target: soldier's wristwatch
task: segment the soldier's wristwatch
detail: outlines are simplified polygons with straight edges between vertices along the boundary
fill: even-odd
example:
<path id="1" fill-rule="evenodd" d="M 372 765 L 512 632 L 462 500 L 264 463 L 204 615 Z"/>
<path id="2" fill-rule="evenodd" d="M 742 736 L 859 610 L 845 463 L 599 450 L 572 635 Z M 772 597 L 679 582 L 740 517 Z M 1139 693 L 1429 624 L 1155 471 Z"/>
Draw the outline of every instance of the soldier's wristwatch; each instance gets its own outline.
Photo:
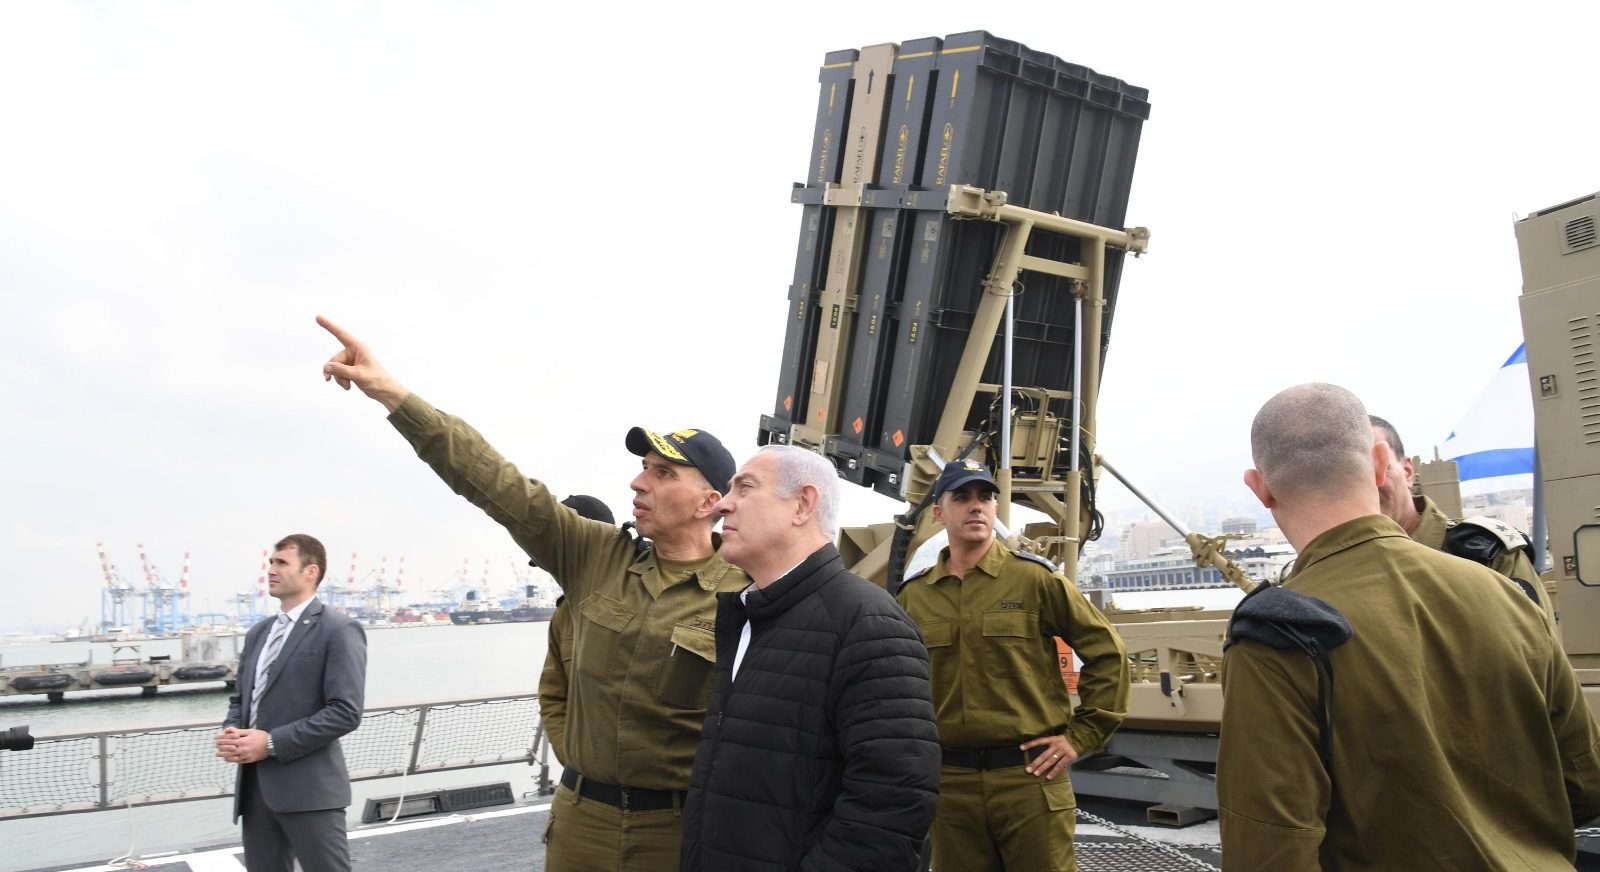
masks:
<path id="1" fill-rule="evenodd" d="M 266 735 L 266 755 L 269 757 L 275 757 L 275 747 L 273 739 L 269 731 Z"/>

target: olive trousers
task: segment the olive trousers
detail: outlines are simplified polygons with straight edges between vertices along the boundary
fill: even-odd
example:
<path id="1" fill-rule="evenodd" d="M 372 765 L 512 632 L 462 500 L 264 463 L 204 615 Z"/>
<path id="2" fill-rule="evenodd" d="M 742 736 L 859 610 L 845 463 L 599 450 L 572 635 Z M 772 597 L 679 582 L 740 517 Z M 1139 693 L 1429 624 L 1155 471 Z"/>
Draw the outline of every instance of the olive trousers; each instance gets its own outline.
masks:
<path id="1" fill-rule="evenodd" d="M 983 770 L 946 766 L 942 769 L 937 811 L 932 830 L 934 872 L 1077 872 L 1072 843 L 1076 816 L 1076 798 L 1065 773 L 1050 781 L 1028 774 L 1022 765 L 1003 768 Z"/>
<path id="2" fill-rule="evenodd" d="M 546 849 L 545 861 L 548 872 L 673 872 L 679 868 L 682 837 L 682 809 L 625 812 L 604 802 L 584 798 L 562 785 L 554 795 L 544 838 Z"/>

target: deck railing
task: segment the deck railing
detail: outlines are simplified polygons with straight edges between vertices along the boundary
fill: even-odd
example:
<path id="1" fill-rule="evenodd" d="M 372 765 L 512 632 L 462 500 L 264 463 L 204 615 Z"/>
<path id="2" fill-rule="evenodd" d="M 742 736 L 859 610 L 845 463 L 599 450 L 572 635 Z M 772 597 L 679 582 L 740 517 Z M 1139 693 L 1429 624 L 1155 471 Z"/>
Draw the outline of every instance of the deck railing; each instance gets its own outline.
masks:
<path id="1" fill-rule="evenodd" d="M 153 728 L 137 731 L 111 731 L 37 737 L 33 750 L 0 752 L 0 820 L 95 811 L 126 806 L 160 804 L 231 796 L 234 792 L 236 766 L 216 757 L 213 739 L 220 727 L 215 722 Z M 539 766 L 540 789 L 550 786 L 549 755 L 536 696 L 524 695 L 434 702 L 366 709 L 360 728 L 340 741 L 352 781 L 514 763 Z"/>

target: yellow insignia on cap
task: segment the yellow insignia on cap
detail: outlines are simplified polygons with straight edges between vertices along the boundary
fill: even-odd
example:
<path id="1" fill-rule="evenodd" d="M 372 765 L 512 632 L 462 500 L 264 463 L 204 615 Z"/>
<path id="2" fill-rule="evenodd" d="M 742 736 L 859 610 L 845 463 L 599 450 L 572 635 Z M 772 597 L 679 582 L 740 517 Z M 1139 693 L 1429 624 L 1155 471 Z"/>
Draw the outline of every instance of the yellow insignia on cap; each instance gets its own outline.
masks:
<path id="1" fill-rule="evenodd" d="M 970 471 L 982 471 L 982 464 L 976 460 L 970 459 L 966 459 L 964 462 L 964 468 Z"/>
<path id="2" fill-rule="evenodd" d="M 687 464 L 688 460 L 675 444 L 655 432 L 646 430 L 646 434 L 654 450 L 666 459 L 680 463 Z M 686 437 L 682 434 L 692 436 L 695 431 L 680 431 L 668 435 L 682 443 Z"/>

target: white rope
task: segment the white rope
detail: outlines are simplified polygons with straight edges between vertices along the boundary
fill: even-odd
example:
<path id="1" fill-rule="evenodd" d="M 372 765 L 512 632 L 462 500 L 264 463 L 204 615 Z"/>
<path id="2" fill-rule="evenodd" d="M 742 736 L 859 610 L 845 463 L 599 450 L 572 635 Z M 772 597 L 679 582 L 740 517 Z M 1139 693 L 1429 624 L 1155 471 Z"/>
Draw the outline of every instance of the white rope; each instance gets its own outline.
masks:
<path id="1" fill-rule="evenodd" d="M 414 751 L 416 746 L 417 738 L 415 729 L 412 729 L 412 737 L 408 745 L 407 762 L 402 769 L 402 779 L 400 785 L 400 791 L 393 816 L 387 821 L 387 825 L 393 825 L 399 817 L 403 809 L 406 796 L 406 785 L 409 774 L 410 766 L 409 761 L 415 756 L 409 751 Z M 418 718 L 423 717 L 423 709 L 418 709 Z"/>
<path id="2" fill-rule="evenodd" d="M 128 813 L 129 840 L 127 852 L 123 855 L 107 860 L 105 865 L 126 868 L 142 868 L 146 865 L 140 861 L 135 851 L 136 841 L 136 830 L 134 810 L 134 804 L 130 795 L 125 795 L 124 800 Z M 127 755 L 128 741 L 118 741 L 118 774 L 129 771 L 127 763 Z"/>

